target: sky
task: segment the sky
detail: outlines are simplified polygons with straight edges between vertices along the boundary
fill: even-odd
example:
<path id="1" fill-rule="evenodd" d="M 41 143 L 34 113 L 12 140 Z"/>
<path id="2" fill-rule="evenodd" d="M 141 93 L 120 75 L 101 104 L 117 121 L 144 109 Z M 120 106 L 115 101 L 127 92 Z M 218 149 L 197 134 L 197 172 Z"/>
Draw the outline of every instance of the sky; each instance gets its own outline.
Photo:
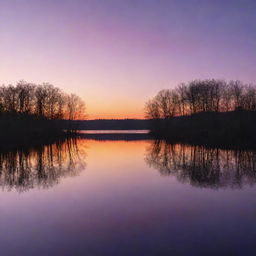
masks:
<path id="1" fill-rule="evenodd" d="M 37 83 L 48 82 L 68 92 L 77 94 L 86 102 L 88 118 L 144 118 L 144 103 L 161 89 L 174 88 L 177 84 L 195 79 L 215 78 L 220 79 L 238 79 L 248 83 L 256 83 L 256 0 L 250 0 L 68 0 L 0 0 L 0 84 L 15 83 L 20 80 Z"/>

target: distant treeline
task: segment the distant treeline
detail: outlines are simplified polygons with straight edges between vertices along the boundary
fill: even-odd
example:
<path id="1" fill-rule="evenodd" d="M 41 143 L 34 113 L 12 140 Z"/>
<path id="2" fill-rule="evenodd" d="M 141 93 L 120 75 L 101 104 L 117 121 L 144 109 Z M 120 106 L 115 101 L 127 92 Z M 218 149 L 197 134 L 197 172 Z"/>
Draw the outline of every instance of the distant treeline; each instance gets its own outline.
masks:
<path id="1" fill-rule="evenodd" d="M 256 86 L 245 84 L 240 81 L 233 81 L 227 82 L 223 80 L 217 80 L 213 79 L 211 80 L 196 80 L 186 83 L 182 83 L 175 88 L 162 90 L 152 99 L 146 103 L 146 118 L 150 119 L 169 118 L 175 116 L 189 115 L 201 112 L 224 112 L 233 111 L 237 109 L 241 109 L 251 111 L 256 111 Z"/>
<path id="2" fill-rule="evenodd" d="M 151 120 L 139 119 L 97 119 L 95 120 L 83 120 L 73 121 L 72 124 L 73 125 L 78 129 L 83 130 L 149 130 L 150 126 Z M 63 122 L 65 126 L 71 125 L 70 124 L 70 122 L 64 121 Z"/>
<path id="3" fill-rule="evenodd" d="M 154 98 L 146 103 L 146 117 L 151 120 L 151 133 L 157 137 L 169 140 L 173 142 L 178 142 L 198 144 L 213 144 L 220 145 L 229 144 L 235 146 L 247 146 L 252 147 L 256 142 L 256 87 L 252 85 L 246 85 L 239 81 L 234 81 L 226 82 L 222 80 L 213 80 L 195 80 L 186 84 L 182 84 L 174 89 L 160 91 Z"/>

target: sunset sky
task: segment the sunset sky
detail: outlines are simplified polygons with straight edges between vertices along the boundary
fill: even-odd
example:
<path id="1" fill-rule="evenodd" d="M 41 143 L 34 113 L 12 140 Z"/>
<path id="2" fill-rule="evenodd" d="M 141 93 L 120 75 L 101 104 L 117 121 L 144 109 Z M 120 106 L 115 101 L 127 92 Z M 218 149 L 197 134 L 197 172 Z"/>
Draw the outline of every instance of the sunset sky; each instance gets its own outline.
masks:
<path id="1" fill-rule="evenodd" d="M 21 79 L 34 83 L 49 82 L 68 92 L 73 92 L 81 96 L 86 102 L 89 119 L 100 118 L 140 118 L 144 116 L 143 110 L 145 101 L 156 94 L 161 89 L 175 87 L 178 83 L 200 78 L 239 79 L 249 83 L 256 83 L 256 0 L 251 0 L 110 0 L 0 0 L 0 84 L 14 83 Z"/>

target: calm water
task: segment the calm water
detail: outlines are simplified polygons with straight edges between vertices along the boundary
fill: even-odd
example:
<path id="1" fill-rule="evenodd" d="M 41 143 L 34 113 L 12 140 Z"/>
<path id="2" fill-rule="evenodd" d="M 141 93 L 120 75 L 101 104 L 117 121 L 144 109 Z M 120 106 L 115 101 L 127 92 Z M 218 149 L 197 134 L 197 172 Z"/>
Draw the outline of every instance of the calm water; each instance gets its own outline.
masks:
<path id="1" fill-rule="evenodd" d="M 176 145 L 169 145 L 163 142 L 142 139 L 137 141 L 81 139 L 23 151 L 0 153 L 0 183 L 2 190 L 0 194 L 0 227 L 1 255 L 154 255 L 255 255 L 256 219 L 256 153 L 251 151 L 235 151 Z"/>
<path id="2" fill-rule="evenodd" d="M 85 134 L 145 134 L 149 133 L 149 130 L 81 130 L 80 133 Z"/>

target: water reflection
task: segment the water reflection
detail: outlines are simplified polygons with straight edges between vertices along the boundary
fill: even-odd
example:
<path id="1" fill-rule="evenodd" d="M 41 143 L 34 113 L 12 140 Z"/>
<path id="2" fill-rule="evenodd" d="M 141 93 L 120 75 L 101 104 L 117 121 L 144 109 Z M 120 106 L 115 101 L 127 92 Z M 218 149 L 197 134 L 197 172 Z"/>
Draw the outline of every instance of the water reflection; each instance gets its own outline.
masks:
<path id="1" fill-rule="evenodd" d="M 85 153 L 77 148 L 77 140 L 73 139 L 65 139 L 67 140 L 57 142 L 53 144 L 41 146 L 31 149 L 19 149 L 12 151 L 0 153 L 0 187 L 9 191 L 14 189 L 20 192 L 35 188 L 47 188 L 51 187 L 59 182 L 61 177 L 77 175 L 81 170 L 85 168 Z"/>
<path id="2" fill-rule="evenodd" d="M 163 175 L 174 175 L 180 182 L 189 183 L 194 186 L 199 187 L 220 188 L 224 187 L 237 188 L 241 188 L 245 185 L 253 185 L 256 181 L 256 151 L 236 150 L 226 150 L 214 148 L 207 148 L 203 146 L 192 146 L 176 144 L 175 146 L 164 141 L 152 141 L 147 149 L 146 162 L 151 166 L 157 169 Z"/>

